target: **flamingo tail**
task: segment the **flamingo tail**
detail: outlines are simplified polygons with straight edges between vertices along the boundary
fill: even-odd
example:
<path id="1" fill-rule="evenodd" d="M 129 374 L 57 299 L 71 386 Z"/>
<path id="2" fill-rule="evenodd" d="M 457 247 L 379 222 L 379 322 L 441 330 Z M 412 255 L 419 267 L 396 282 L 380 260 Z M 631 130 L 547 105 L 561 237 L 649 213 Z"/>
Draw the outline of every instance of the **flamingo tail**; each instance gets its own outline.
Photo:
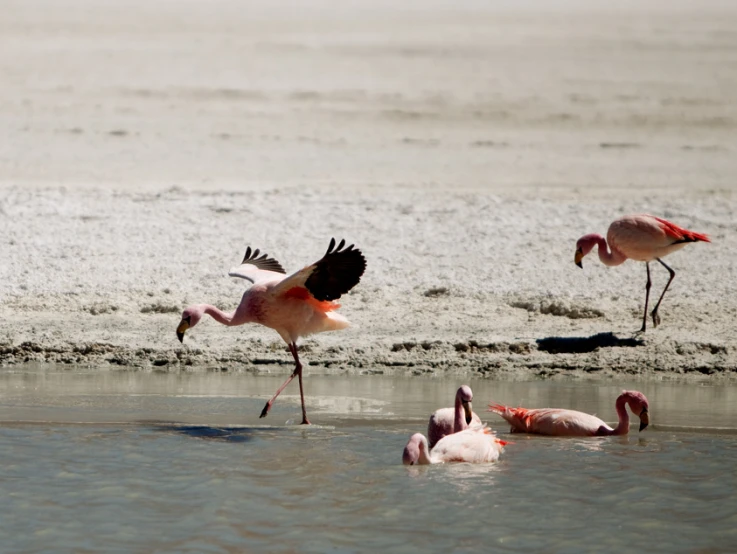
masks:
<path id="1" fill-rule="evenodd" d="M 532 416 L 527 408 L 512 408 L 499 404 L 488 404 L 488 410 L 499 415 L 515 428 L 520 431 L 526 432 L 529 429 Z"/>
<path id="2" fill-rule="evenodd" d="M 655 217 L 656 220 L 660 223 L 663 230 L 667 235 L 675 239 L 677 243 L 700 242 L 698 241 L 711 242 L 709 237 L 705 234 L 695 232 L 681 227 L 671 222 L 661 218 Z"/>

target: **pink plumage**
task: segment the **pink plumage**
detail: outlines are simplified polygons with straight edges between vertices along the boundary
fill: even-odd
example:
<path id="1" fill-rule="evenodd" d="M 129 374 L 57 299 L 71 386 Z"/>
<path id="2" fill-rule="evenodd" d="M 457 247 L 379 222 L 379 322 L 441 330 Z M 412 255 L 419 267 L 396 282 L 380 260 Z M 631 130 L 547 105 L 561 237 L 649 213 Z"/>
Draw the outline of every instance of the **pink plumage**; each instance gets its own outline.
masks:
<path id="1" fill-rule="evenodd" d="M 612 222 L 608 230 L 606 239 L 598 234 L 586 234 L 577 241 L 574 262 L 582 269 L 582 260 L 594 247 L 598 245 L 598 255 L 601 262 L 608 266 L 617 266 L 630 259 L 646 263 L 647 277 L 645 306 L 641 331 L 646 331 L 649 296 L 651 285 L 649 262 L 656 260 L 668 270 L 670 277 L 651 315 L 655 328 L 660 324 L 659 307 L 667 290 L 675 276 L 675 271 L 660 259 L 691 242 L 711 242 L 707 235 L 688 230 L 664 219 L 647 214 L 639 214 L 622 217 Z"/>
<path id="2" fill-rule="evenodd" d="M 446 436 L 466 429 L 471 425 L 480 425 L 481 421 L 477 414 L 472 412 L 472 404 L 473 394 L 471 389 L 468 385 L 463 385 L 457 390 L 454 407 L 450 408 L 442 408 L 435 411 L 430 417 L 428 424 L 428 437 L 429 448 L 433 448 L 437 442 Z"/>
<path id="3" fill-rule="evenodd" d="M 646 397 L 638 391 L 623 391 L 616 400 L 615 407 L 619 420 L 617 427 L 613 428 L 596 416 L 573 410 L 549 408 L 531 409 L 519 407 L 514 408 L 498 404 L 489 404 L 489 410 L 501 416 L 511 425 L 511 432 L 559 436 L 594 436 L 623 435 L 629 433 L 629 417 L 625 405 L 629 405 L 630 409 L 640 420 L 640 431 L 644 430 L 649 423 L 649 404 Z"/>
<path id="4" fill-rule="evenodd" d="M 484 426 L 474 426 L 463 431 L 445 436 L 430 450 L 427 439 L 419 432 L 411 436 L 403 452 L 403 465 L 421 465 L 458 462 L 475 463 L 488 463 L 497 461 L 504 449 L 506 442 L 497 438 L 492 431 Z"/>
<path id="5" fill-rule="evenodd" d="M 335 239 L 331 239 L 327 252 L 320 260 L 289 276 L 276 260 L 248 247 L 242 263 L 230 271 L 228 275 L 249 280 L 253 284 L 244 294 L 239 305 L 233 312 L 227 313 L 210 304 L 196 304 L 185 309 L 177 331 L 177 337 L 183 342 L 185 332 L 196 325 L 205 313 L 226 326 L 235 326 L 247 323 L 256 323 L 275 329 L 286 343 L 295 361 L 295 370 L 266 404 L 259 417 L 265 417 L 277 397 L 295 376 L 299 381 L 303 425 L 308 423 L 303 392 L 302 365 L 298 357 L 297 341 L 301 336 L 346 328 L 349 324 L 348 320 L 335 312 L 341 306 L 334 302 L 358 283 L 366 267 L 366 262 L 361 252 L 352 245 L 345 247 L 345 240 L 336 245 Z"/>

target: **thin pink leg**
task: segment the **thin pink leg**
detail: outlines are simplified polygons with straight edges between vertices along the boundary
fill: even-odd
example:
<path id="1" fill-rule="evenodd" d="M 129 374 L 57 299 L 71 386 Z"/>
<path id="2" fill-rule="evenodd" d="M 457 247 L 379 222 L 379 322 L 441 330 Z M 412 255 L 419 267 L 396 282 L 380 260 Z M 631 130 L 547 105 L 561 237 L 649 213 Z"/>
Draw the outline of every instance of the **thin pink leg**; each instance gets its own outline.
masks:
<path id="1" fill-rule="evenodd" d="M 303 417 L 302 424 L 310 424 L 309 420 L 307 419 L 304 399 L 302 375 L 302 365 L 298 357 L 297 346 L 295 343 L 290 343 L 288 347 L 294 358 L 296 364 L 295 369 L 291 375 L 279 388 L 270 400 L 266 404 L 259 417 L 262 418 L 266 416 L 274 402 L 279 395 L 294 378 L 297 375 L 299 379 L 301 404 Z"/>
<path id="2" fill-rule="evenodd" d="M 646 262 L 647 276 L 645 305 L 642 326 L 640 332 L 645 332 L 647 327 L 648 307 L 649 295 L 652 283 L 651 280 L 649 266 L 649 262 Z"/>
<path id="3" fill-rule="evenodd" d="M 274 402 L 279 395 L 294 378 L 299 375 L 301 381 L 301 365 L 296 354 L 296 345 L 290 344 L 288 346 L 296 361 L 296 365 L 295 369 L 289 378 L 280 386 L 276 392 L 264 407 L 259 417 L 262 418 L 266 417 Z"/>
<path id="4" fill-rule="evenodd" d="M 660 324 L 660 317 L 658 313 L 658 310 L 664 296 L 675 276 L 675 271 L 661 260 L 659 257 L 655 259 L 662 264 L 668 271 L 670 275 L 670 277 L 655 307 L 652 312 L 653 325 L 656 327 Z"/>
<path id="5" fill-rule="evenodd" d="M 303 388 L 303 381 L 302 366 L 298 358 L 296 344 L 294 347 L 293 354 L 297 363 L 300 393 L 302 412 L 303 419 L 301 424 L 310 424 L 309 420 L 307 419 Z"/>

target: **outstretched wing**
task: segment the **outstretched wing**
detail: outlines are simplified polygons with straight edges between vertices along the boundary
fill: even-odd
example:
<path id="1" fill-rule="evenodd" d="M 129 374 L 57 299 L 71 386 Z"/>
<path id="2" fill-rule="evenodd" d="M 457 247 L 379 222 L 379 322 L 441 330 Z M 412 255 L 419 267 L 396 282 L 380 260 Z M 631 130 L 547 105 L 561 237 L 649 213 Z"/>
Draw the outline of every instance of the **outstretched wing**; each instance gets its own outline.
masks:
<path id="1" fill-rule="evenodd" d="M 248 280 L 254 284 L 262 282 L 278 280 L 283 279 L 286 272 L 282 267 L 279 262 L 269 256 L 265 253 L 259 257 L 260 252 L 258 248 L 252 251 L 250 245 L 247 249 L 241 265 L 232 268 L 229 272 L 229 276 L 242 278 Z"/>
<path id="2" fill-rule="evenodd" d="M 284 279 L 274 290 L 274 294 L 296 294 L 293 289 L 301 289 L 319 301 L 331 301 L 339 298 L 358 284 L 366 268 L 366 261 L 362 253 L 352 245 L 345 247 L 345 241 L 341 240 L 338 245 L 333 237 L 328 249 L 323 258 Z"/>

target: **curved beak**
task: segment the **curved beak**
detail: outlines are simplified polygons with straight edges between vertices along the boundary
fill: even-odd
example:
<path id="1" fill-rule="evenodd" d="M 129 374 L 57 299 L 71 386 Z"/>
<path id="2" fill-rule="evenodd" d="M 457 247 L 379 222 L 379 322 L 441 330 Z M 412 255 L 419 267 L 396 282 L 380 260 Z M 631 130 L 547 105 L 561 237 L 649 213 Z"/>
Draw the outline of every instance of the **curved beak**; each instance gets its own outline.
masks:
<path id="1" fill-rule="evenodd" d="M 579 247 L 579 249 L 577 249 L 575 253 L 574 260 L 575 264 L 580 268 L 582 268 L 582 260 L 584 256 L 582 251 Z"/>
<path id="2" fill-rule="evenodd" d="M 182 319 L 178 327 L 177 326 L 176 334 L 179 341 L 183 343 L 184 335 L 186 331 L 190 327 L 190 323 L 189 318 L 184 318 L 186 319 Z"/>
<path id="3" fill-rule="evenodd" d="M 640 423 L 639 430 L 640 432 L 644 430 L 649 424 L 649 413 L 647 408 L 643 408 L 643 409 L 639 417 L 640 417 Z"/>
<path id="4" fill-rule="evenodd" d="M 469 400 L 468 402 L 463 401 L 462 404 L 465 414 L 465 419 L 467 424 L 470 424 L 472 420 L 472 404 Z"/>

